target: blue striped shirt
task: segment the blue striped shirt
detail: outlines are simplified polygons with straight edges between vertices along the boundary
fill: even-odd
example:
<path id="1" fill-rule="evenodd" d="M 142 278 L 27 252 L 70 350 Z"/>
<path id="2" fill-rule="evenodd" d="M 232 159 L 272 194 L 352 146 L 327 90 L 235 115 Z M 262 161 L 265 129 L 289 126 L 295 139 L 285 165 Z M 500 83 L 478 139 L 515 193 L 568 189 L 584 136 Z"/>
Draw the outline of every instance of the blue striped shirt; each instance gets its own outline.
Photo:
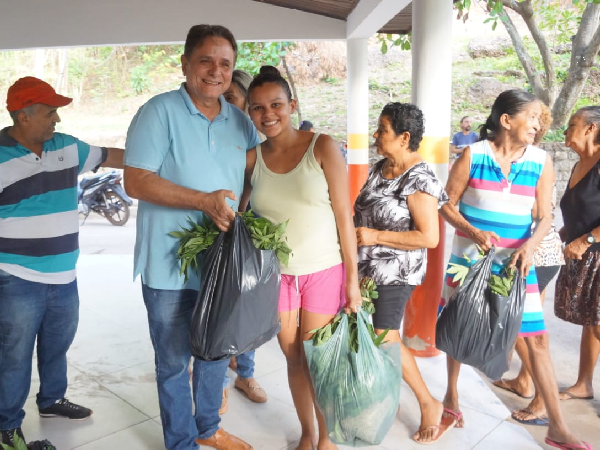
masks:
<path id="1" fill-rule="evenodd" d="M 44 143 L 41 158 L 21 145 L 8 134 L 8 127 L 0 131 L 0 269 L 25 280 L 48 284 L 64 284 L 72 282 L 76 278 L 75 266 L 79 254 L 78 239 L 79 226 L 77 192 L 78 174 L 96 168 L 105 160 L 106 155 L 100 147 L 91 146 L 69 135 L 58 133 Z"/>

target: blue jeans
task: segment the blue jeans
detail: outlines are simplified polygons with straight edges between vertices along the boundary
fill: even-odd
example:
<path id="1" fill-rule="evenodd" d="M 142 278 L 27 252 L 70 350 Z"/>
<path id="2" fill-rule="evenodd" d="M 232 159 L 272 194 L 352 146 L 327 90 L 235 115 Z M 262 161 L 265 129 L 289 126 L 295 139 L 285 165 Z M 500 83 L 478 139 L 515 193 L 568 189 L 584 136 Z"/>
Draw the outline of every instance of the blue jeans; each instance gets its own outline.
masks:
<path id="1" fill-rule="evenodd" d="M 32 368 L 33 349 L 37 337 L 37 358 L 40 381 L 40 388 L 37 398 L 38 409 L 47 408 L 65 396 L 67 388 L 67 363 L 66 354 L 74 338 L 77 328 L 79 316 L 79 300 L 76 280 L 68 284 L 46 284 L 31 282 L 9 274 L 0 269 L 0 429 L 5 430 L 20 427 L 25 415 L 23 408 L 29 393 Z"/>
<path id="2" fill-rule="evenodd" d="M 153 289 L 142 283 L 142 292 L 148 315 L 150 334 L 155 353 L 155 363 L 159 402 L 165 445 L 168 450 L 197 450 L 198 446 L 195 442 L 196 438 L 204 439 L 213 436 L 219 428 L 220 418 L 218 412 L 222 399 L 222 391 L 221 384 L 227 368 L 228 360 L 216 361 L 202 361 L 195 359 L 193 364 L 192 391 L 190 392 L 188 367 L 191 356 L 190 339 L 190 332 L 193 309 L 197 299 L 198 291 L 192 290 L 169 290 Z M 192 415 L 192 406 L 196 406 Z"/>
<path id="3" fill-rule="evenodd" d="M 254 368 L 255 364 L 254 360 L 255 356 L 255 350 L 250 351 L 236 357 L 237 367 L 237 374 L 240 378 L 244 379 L 253 378 L 254 374 Z M 227 388 L 229 381 L 229 377 L 226 372 L 223 385 L 223 389 Z"/>

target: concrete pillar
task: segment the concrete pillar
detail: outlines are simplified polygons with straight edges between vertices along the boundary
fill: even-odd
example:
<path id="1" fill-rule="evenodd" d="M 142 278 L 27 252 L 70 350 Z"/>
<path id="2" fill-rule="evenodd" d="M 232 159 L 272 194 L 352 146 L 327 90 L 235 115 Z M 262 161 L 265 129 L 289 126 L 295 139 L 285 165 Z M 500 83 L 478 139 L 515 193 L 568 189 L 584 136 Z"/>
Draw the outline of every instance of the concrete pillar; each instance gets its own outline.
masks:
<path id="1" fill-rule="evenodd" d="M 440 181 L 445 185 L 448 175 L 450 122 L 451 118 L 452 50 L 452 0 L 420 0 L 412 2 L 412 50 L 413 54 L 412 69 L 412 101 L 423 111 L 425 119 L 425 133 L 419 151 L 423 158 L 432 167 Z M 445 240 L 445 224 L 440 216 L 440 241 L 437 248 L 428 251 L 427 274 L 423 284 L 415 290 L 405 312 L 403 333 L 405 343 L 416 356 L 436 356 L 439 352 L 435 347 L 435 326 L 437 318 L 438 306 L 444 279 L 445 260 L 444 256 Z"/>
<path id="2" fill-rule="evenodd" d="M 367 39 L 347 39 L 347 46 L 347 156 L 350 197 L 352 206 L 368 176 L 369 121 L 368 80 Z"/>

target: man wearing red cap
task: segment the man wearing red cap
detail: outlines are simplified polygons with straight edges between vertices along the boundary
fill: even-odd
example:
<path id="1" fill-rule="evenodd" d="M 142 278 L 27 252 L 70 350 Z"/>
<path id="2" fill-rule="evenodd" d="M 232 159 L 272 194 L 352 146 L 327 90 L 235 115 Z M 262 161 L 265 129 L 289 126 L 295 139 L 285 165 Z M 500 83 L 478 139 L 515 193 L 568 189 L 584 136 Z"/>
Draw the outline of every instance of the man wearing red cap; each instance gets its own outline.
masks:
<path id="1" fill-rule="evenodd" d="M 7 96 L 7 107 L 14 124 L 0 131 L 0 341 L 0 421 L 1 443 L 12 444 L 15 432 L 22 437 L 21 425 L 25 414 L 23 408 L 30 389 L 33 350 L 37 338 L 37 358 L 40 381 L 37 403 L 41 417 L 63 417 L 81 421 L 92 414 L 91 409 L 69 402 L 65 397 L 67 386 L 67 367 L 66 354 L 74 338 L 78 322 L 78 297 L 75 267 L 78 256 L 78 232 L 77 177 L 79 173 L 105 166 L 123 168 L 123 150 L 91 146 L 71 136 L 55 132 L 56 123 L 61 122 L 56 110 L 73 100 L 58 94 L 48 83 L 33 77 L 23 77 L 10 87 Z"/>

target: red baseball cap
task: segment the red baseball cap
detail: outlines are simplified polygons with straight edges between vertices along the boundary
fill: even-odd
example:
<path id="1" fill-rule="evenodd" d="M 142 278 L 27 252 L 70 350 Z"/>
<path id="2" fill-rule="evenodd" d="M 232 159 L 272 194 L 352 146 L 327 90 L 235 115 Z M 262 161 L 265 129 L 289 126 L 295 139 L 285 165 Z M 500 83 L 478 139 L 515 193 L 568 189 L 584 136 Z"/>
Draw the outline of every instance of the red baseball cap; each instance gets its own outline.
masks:
<path id="1" fill-rule="evenodd" d="M 65 106 L 72 102 L 73 99 L 57 94 L 51 85 L 35 77 L 28 76 L 19 79 L 8 89 L 6 105 L 9 112 L 17 111 L 28 106 L 39 103 L 55 107 L 60 107 Z"/>

